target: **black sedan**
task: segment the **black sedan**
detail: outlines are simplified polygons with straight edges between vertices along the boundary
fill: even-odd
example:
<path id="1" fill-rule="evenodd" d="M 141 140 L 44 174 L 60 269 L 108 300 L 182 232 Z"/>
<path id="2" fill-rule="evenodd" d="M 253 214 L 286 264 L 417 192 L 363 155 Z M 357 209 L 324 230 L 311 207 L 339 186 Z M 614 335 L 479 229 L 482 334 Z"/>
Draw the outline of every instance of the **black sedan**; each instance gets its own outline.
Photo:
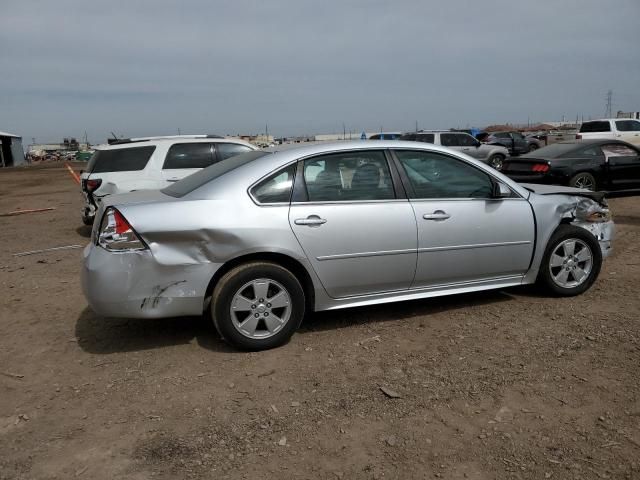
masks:
<path id="1" fill-rule="evenodd" d="M 640 189 L 640 149 L 628 143 L 611 139 L 596 139 L 559 142 L 518 157 L 505 160 L 501 172 L 518 182 L 562 185 L 593 190 L 625 190 Z"/>

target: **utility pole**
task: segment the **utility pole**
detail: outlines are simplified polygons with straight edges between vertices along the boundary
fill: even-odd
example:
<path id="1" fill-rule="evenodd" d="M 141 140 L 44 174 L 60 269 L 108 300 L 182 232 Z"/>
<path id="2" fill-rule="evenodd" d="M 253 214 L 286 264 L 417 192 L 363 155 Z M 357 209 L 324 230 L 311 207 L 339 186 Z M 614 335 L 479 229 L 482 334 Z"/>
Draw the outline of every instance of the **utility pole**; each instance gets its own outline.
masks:
<path id="1" fill-rule="evenodd" d="M 265 134 L 266 140 L 265 140 L 268 144 L 269 140 L 268 125 L 268 124 L 265 124 Z"/>
<path id="2" fill-rule="evenodd" d="M 343 140 L 346 140 L 346 127 L 343 121 Z"/>
<path id="3" fill-rule="evenodd" d="M 418 132 L 418 122 L 416 119 L 415 124 L 415 131 Z"/>
<path id="4" fill-rule="evenodd" d="M 613 92 L 610 88 L 607 93 L 606 100 L 606 105 L 605 118 L 611 118 L 612 104 L 612 100 Z"/>

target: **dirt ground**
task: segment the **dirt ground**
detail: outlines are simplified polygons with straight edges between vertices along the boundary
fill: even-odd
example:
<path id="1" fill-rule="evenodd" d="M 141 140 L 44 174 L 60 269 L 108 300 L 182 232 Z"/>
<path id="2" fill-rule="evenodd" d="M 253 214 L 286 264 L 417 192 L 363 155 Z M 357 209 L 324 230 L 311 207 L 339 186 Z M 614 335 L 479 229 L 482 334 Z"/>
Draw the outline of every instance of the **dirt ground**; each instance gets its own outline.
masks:
<path id="1" fill-rule="evenodd" d="M 222 343 L 206 318 L 175 318 L 164 320 L 101 319 L 88 308 L 79 285 L 81 249 L 17 257 L 13 253 L 88 242 L 89 231 L 80 222 L 81 195 L 68 173 L 60 164 L 45 167 L 0 170 L 0 212 L 31 208 L 56 207 L 54 211 L 0 218 L 0 479 L 141 479 L 212 478 L 406 479 L 421 478 L 470 479 L 640 479 L 640 198 L 610 200 L 618 230 L 612 257 L 606 261 L 599 279 L 587 294 L 569 299 L 548 298 L 530 287 L 348 310 L 311 315 L 286 347 L 260 353 L 238 353 Z"/>

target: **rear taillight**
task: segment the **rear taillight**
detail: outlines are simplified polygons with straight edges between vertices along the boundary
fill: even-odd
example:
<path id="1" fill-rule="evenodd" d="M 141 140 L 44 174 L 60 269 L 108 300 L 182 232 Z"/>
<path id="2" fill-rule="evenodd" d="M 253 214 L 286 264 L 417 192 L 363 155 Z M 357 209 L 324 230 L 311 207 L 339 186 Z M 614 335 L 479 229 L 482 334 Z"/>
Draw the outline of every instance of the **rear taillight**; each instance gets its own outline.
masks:
<path id="1" fill-rule="evenodd" d="M 102 183 L 102 179 L 86 179 L 84 182 L 84 187 L 87 192 L 91 193 L 98 189 Z"/>
<path id="2" fill-rule="evenodd" d="M 540 173 L 544 173 L 548 172 L 550 168 L 548 164 L 542 163 L 538 164 L 534 164 L 532 167 L 532 171 L 535 172 Z"/>
<path id="3" fill-rule="evenodd" d="M 103 216 L 98 236 L 98 244 L 105 249 L 112 251 L 121 251 L 142 250 L 147 248 L 122 214 L 114 208 L 110 207 L 106 211 Z"/>
<path id="4" fill-rule="evenodd" d="M 575 138 L 579 140 L 582 139 L 582 135 L 580 134 L 576 134 Z"/>

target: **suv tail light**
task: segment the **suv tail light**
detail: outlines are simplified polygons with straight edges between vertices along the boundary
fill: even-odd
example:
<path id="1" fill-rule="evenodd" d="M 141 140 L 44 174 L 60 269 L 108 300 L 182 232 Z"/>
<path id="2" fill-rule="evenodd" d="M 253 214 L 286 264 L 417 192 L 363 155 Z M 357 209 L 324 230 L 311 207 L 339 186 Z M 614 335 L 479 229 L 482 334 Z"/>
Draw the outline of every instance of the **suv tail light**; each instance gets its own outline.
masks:
<path id="1" fill-rule="evenodd" d="M 93 192 L 99 188 L 102 182 L 102 179 L 87 179 L 85 180 L 84 181 L 84 188 L 88 193 L 92 193 Z"/>
<path id="2" fill-rule="evenodd" d="M 582 139 L 582 135 L 581 134 L 577 134 L 576 133 L 575 138 L 579 140 Z"/>
<path id="3" fill-rule="evenodd" d="M 98 237 L 98 245 L 110 251 L 123 251 L 142 250 L 147 249 L 147 247 L 133 229 L 129 223 L 121 213 L 113 207 L 109 207 L 104 213 L 100 227 Z"/>
<path id="4" fill-rule="evenodd" d="M 531 167 L 533 172 L 544 173 L 548 172 L 550 168 L 548 164 L 544 163 L 537 163 L 539 164 L 535 164 Z"/>

